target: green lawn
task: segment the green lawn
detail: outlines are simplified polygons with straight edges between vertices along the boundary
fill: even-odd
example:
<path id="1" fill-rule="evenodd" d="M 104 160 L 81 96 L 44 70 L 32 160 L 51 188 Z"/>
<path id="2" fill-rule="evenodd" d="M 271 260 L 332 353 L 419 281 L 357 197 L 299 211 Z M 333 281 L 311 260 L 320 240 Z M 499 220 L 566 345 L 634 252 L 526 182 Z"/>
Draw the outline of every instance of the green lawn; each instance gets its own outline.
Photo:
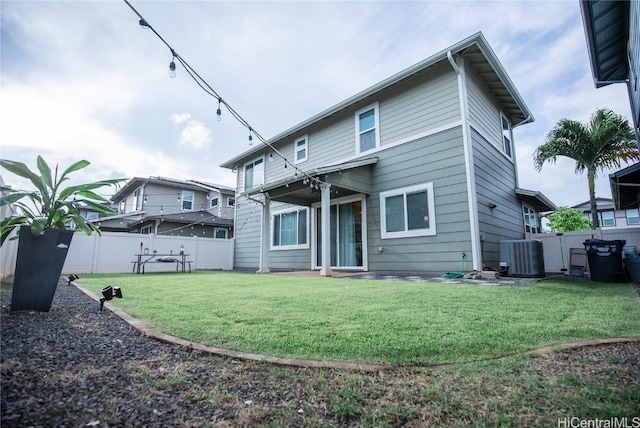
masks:
<path id="1" fill-rule="evenodd" d="M 169 334 L 208 345 L 240 351 L 266 354 L 275 356 L 407 365 L 424 365 L 449 362 L 463 362 L 517 353 L 541 346 L 567 341 L 609 337 L 640 336 L 640 302 L 631 284 L 612 284 L 567 280 L 546 280 L 520 287 L 504 287 L 397 281 L 358 280 L 343 278 L 316 278 L 201 271 L 188 274 L 159 273 L 153 274 L 82 275 L 79 284 L 99 295 L 102 288 L 108 285 L 120 286 L 125 297 L 111 302 L 131 315 Z"/>

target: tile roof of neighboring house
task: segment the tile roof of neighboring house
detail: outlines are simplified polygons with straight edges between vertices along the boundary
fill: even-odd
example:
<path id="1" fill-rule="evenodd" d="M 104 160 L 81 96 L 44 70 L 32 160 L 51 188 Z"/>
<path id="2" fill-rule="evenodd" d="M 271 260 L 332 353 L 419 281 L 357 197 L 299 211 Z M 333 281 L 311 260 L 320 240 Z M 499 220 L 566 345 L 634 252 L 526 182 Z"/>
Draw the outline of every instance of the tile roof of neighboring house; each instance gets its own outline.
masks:
<path id="1" fill-rule="evenodd" d="M 534 120 L 533 116 L 482 33 L 479 32 L 471 36 L 392 76 L 306 120 L 270 139 L 269 145 L 297 133 L 306 128 L 327 119 L 341 111 L 353 108 L 371 100 L 372 96 L 376 95 L 440 62 L 448 62 L 448 55 L 463 54 L 470 65 L 482 79 L 501 105 L 514 124 L 514 127 Z M 234 169 L 238 162 L 244 158 L 258 153 L 264 149 L 263 144 L 257 144 L 251 149 L 223 163 L 220 167 Z"/>
<path id="2" fill-rule="evenodd" d="M 150 220 L 163 220 L 167 222 L 185 224 L 202 224 L 206 226 L 212 226 L 233 227 L 233 219 L 218 217 L 205 210 L 193 211 L 159 215 L 148 216 L 138 221 L 129 224 L 129 228 L 146 222 Z"/>

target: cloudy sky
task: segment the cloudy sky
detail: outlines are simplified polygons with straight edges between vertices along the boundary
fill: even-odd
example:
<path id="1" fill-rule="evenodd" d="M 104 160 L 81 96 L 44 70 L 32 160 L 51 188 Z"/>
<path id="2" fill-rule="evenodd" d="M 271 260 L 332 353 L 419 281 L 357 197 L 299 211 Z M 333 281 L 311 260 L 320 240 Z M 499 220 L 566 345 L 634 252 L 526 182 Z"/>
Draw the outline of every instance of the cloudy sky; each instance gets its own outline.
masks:
<path id="1" fill-rule="evenodd" d="M 572 205 L 588 200 L 586 176 L 575 176 L 573 161 L 565 160 L 544 167 L 541 174 L 534 170 L 531 155 L 559 118 L 587 121 L 596 109 L 606 107 L 630 118 L 626 86 L 614 85 L 596 90 L 593 85 L 578 1 L 413 1 L 328 1 L 320 2 L 306 1 L 129 1 L 157 32 L 255 129 L 267 139 L 366 88 L 481 30 L 537 120 L 514 130 L 521 187 L 541 191 L 558 205 Z M 225 111 L 221 122 L 216 122 L 217 101 L 200 89 L 178 64 L 176 79 L 167 77 L 171 51 L 149 30 L 138 26 L 139 19 L 124 1 L 1 1 L 0 149 L 2 158 L 21 161 L 33 167 L 39 153 L 50 163 L 64 166 L 83 158 L 93 163 L 82 174 L 83 181 L 113 177 L 157 176 L 208 181 L 234 187 L 234 174 L 218 165 L 248 149 L 247 131 Z M 597 196 L 611 197 L 606 173 L 597 182 Z M 22 185 L 5 171 L 0 171 L 7 184 Z"/>

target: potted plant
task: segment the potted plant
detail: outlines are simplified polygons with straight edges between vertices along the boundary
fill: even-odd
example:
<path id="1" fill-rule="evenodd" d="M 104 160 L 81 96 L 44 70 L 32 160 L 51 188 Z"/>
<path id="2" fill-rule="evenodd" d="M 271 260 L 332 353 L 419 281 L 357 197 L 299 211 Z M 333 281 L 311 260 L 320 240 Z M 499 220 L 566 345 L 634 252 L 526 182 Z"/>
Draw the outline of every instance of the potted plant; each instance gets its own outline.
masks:
<path id="1" fill-rule="evenodd" d="M 83 160 L 73 163 L 58 176 L 58 164 L 52 177 L 52 170 L 42 157 L 38 155 L 37 162 L 38 173 L 32 171 L 23 163 L 0 158 L 0 166 L 17 176 L 28 179 L 37 190 L 31 191 L 16 190 L 6 186 L 0 186 L 1 195 L 0 206 L 12 204 L 17 208 L 17 213 L 0 221 L 0 246 L 4 243 L 14 229 L 19 228 L 18 234 L 10 239 L 19 239 L 13 287 L 11 311 L 26 310 L 49 311 L 62 270 L 74 230 L 80 230 L 89 235 L 93 232 L 101 233 L 98 227 L 85 219 L 80 213 L 81 208 L 89 208 L 100 213 L 115 214 L 114 211 L 102 204 L 109 201 L 93 191 L 97 189 L 118 184 L 124 179 L 113 179 L 63 187 L 63 183 L 69 180 L 69 174 L 89 166 L 90 162 Z"/>

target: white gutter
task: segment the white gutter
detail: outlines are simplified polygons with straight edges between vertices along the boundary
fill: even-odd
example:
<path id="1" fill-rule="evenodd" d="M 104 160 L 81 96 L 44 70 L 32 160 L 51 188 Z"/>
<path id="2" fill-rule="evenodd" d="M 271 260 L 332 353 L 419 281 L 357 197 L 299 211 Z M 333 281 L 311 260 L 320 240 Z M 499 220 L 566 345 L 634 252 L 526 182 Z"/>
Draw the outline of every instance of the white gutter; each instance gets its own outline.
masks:
<path id="1" fill-rule="evenodd" d="M 470 225 L 470 233 L 472 256 L 473 270 L 482 270 L 482 258 L 479 228 L 479 220 L 474 165 L 473 164 L 473 149 L 470 137 L 470 127 L 468 117 L 468 106 L 466 82 L 466 78 L 464 68 L 464 58 L 459 58 L 462 62 L 462 68 L 457 64 L 453 57 L 450 49 L 447 53 L 447 57 L 457 75 L 458 81 L 459 97 L 462 125 L 463 146 L 467 181 L 468 204 Z"/>

